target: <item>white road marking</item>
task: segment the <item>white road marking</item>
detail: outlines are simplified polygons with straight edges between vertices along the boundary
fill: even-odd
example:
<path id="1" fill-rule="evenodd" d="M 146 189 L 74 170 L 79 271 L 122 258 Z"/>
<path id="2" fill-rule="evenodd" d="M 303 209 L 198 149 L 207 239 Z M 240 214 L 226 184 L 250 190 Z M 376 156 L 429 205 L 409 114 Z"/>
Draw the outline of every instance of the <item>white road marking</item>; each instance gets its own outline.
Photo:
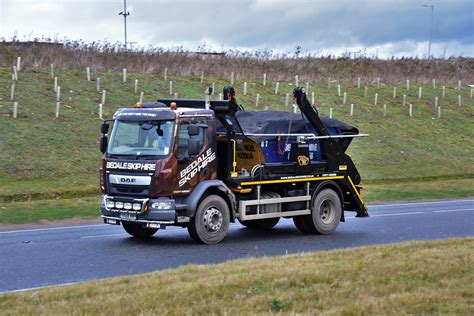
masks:
<path id="1" fill-rule="evenodd" d="M 424 214 L 426 212 L 405 212 L 401 213 L 396 213 L 384 214 L 380 214 L 370 215 L 370 217 L 377 217 L 394 216 L 412 215 L 420 214 Z"/>
<path id="2" fill-rule="evenodd" d="M 386 204 L 368 205 L 369 208 L 391 207 L 402 206 L 421 205 L 441 204 L 452 203 L 459 203 L 470 202 L 474 203 L 474 200 L 448 200 L 446 201 L 442 201 L 422 202 L 408 202 L 404 203 Z"/>
<path id="3" fill-rule="evenodd" d="M 15 293 L 23 292 L 28 291 L 38 290 L 43 289 L 56 287 L 63 286 L 75 285 L 76 284 L 87 282 L 88 281 L 80 281 L 76 282 L 73 282 L 57 284 L 45 286 L 36 287 L 19 289 L 15 290 L 7 291 L 0 292 L 0 295 L 4 294 Z"/>
<path id="4" fill-rule="evenodd" d="M 443 210 L 431 211 L 434 213 L 443 213 L 452 212 L 469 211 L 473 211 L 474 209 L 470 208 L 472 209 L 455 209 L 447 210 Z"/>
<path id="5" fill-rule="evenodd" d="M 89 236 L 85 236 L 79 237 L 82 239 L 100 238 L 107 237 L 122 236 L 126 236 L 126 234 L 122 233 L 118 234 L 113 234 L 101 235 Z"/>
<path id="6" fill-rule="evenodd" d="M 20 230 L 4 231 L 0 231 L 0 234 L 22 233 L 29 232 L 45 231 L 54 230 L 78 229 L 96 227 L 106 226 L 110 226 L 107 224 L 94 224 L 90 225 L 82 225 L 74 226 L 54 227 L 46 228 L 30 229 Z"/>

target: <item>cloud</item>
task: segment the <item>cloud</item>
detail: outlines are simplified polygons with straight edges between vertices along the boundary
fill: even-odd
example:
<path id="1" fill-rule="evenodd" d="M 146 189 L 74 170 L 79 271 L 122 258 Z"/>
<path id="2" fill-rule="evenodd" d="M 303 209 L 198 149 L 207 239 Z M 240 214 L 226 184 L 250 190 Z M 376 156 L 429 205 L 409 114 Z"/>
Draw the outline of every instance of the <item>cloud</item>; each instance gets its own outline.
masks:
<path id="1" fill-rule="evenodd" d="M 128 18 L 129 41 L 144 45 L 161 45 L 184 46 L 192 50 L 205 43 L 217 49 L 227 48 L 266 49 L 282 52 L 294 52 L 296 46 L 302 46 L 304 51 L 325 52 L 355 51 L 359 50 L 378 51 L 381 56 L 401 55 L 422 56 L 430 31 L 430 9 L 421 6 L 428 1 L 420 0 L 396 0 L 392 1 L 358 0 L 325 1 L 321 0 L 231 0 L 224 2 L 213 0 L 192 1 L 188 0 L 128 0 L 128 10 L 131 14 Z M 90 42 L 105 39 L 113 41 L 123 41 L 123 18 L 117 14 L 124 9 L 122 0 L 106 1 L 0 0 L 0 36 L 9 37 L 16 31 L 19 36 L 65 36 L 72 39 L 83 39 Z M 473 56 L 474 2 L 467 0 L 431 0 L 434 5 L 433 42 L 432 50 L 437 57 L 447 49 L 448 53 Z"/>

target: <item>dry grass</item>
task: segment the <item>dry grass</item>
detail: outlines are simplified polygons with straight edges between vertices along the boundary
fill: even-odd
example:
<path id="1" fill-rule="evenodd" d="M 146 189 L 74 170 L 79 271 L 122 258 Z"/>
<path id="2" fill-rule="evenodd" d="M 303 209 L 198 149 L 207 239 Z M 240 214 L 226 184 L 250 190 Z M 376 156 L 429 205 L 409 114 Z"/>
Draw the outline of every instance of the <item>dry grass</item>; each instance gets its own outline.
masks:
<path id="1" fill-rule="evenodd" d="M 18 55 L 22 57 L 24 68 L 29 69 L 48 67 L 53 63 L 57 69 L 83 70 L 88 66 L 93 71 L 104 71 L 127 69 L 132 72 L 163 73 L 165 66 L 169 73 L 178 76 L 200 76 L 202 71 L 207 77 L 229 77 L 233 71 L 236 78 L 261 79 L 264 72 L 272 80 L 287 80 L 299 74 L 301 81 L 324 81 L 330 78 L 338 80 L 351 81 L 361 77 L 363 81 L 375 81 L 377 77 L 381 77 L 387 83 L 403 82 L 407 79 L 427 83 L 433 78 L 446 83 L 455 83 L 459 80 L 472 83 L 474 79 L 474 58 L 452 58 L 444 60 L 426 60 L 414 58 L 405 58 L 386 60 L 367 58 L 352 59 L 332 56 L 307 56 L 299 57 L 284 55 L 277 55 L 270 51 L 263 50 L 250 52 L 230 50 L 225 52 L 225 56 L 204 56 L 178 48 L 169 50 L 157 47 L 150 47 L 137 51 L 124 51 L 118 43 L 85 43 L 81 41 L 67 41 L 62 44 L 56 43 L 0 43 L 0 67 L 12 67 Z"/>
<path id="2" fill-rule="evenodd" d="M 0 296 L 0 309 L 4 315 L 97 315 L 173 315 L 196 314 L 239 315 L 281 313 L 285 314 L 342 315 L 466 315 L 474 313 L 474 238 L 440 240 L 366 247 L 355 249 L 331 251 L 271 258 L 238 260 L 216 265 L 187 266 L 182 268 L 128 277 L 123 277 L 68 286 L 63 286 Z"/>

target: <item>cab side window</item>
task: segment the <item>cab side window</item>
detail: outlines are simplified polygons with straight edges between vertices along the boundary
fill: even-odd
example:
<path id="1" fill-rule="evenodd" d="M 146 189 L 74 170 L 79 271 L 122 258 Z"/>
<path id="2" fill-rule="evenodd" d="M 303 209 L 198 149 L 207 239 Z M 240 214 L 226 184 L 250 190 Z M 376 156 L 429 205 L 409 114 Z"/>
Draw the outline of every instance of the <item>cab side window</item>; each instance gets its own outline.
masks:
<path id="1" fill-rule="evenodd" d="M 188 143 L 190 139 L 194 139 L 199 141 L 201 150 L 204 146 L 204 134 L 205 128 L 201 127 L 199 129 L 199 134 L 190 136 L 189 133 L 188 128 L 190 124 L 187 122 L 183 122 L 185 123 L 182 123 L 179 129 L 178 148 L 178 159 L 182 159 L 189 158 L 188 149 Z"/>

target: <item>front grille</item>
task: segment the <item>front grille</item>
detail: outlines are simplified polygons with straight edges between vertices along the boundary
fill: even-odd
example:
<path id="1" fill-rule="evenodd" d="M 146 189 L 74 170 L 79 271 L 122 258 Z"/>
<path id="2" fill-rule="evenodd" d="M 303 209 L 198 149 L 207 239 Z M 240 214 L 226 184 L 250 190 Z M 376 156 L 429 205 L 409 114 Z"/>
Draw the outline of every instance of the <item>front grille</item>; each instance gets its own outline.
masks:
<path id="1" fill-rule="evenodd" d="M 149 186 L 130 186 L 124 185 L 110 184 L 109 189 L 110 187 L 110 194 L 114 194 L 123 195 L 123 194 L 137 196 L 148 196 L 149 194 Z"/>

